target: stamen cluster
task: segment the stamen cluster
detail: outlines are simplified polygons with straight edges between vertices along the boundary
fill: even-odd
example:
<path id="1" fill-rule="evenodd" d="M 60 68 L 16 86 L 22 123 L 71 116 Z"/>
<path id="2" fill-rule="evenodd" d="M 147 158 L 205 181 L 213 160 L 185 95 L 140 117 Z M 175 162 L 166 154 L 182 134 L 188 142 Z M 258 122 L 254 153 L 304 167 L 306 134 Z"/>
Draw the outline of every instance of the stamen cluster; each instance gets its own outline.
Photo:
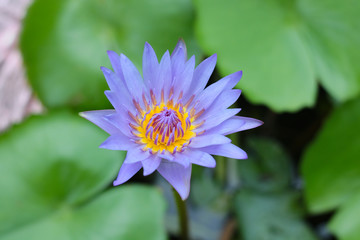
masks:
<path id="1" fill-rule="evenodd" d="M 147 109 L 147 112 L 141 109 L 140 104 L 135 101 L 136 108 L 138 111 L 136 117 L 130 113 L 131 118 L 135 120 L 136 124 L 129 123 L 133 130 L 132 132 L 137 139 L 137 143 L 145 145 L 144 146 L 143 150 L 154 154 L 158 152 L 163 153 L 168 152 L 173 155 L 177 152 L 183 152 L 190 143 L 192 138 L 202 133 L 197 134 L 193 131 L 195 128 L 200 126 L 200 124 L 195 125 L 193 123 L 200 114 L 195 114 L 196 110 L 195 108 L 187 109 L 194 99 L 192 96 L 185 105 L 182 104 L 181 93 L 179 98 L 174 104 L 173 93 L 171 90 L 167 101 L 164 100 L 164 90 L 162 90 L 162 97 L 160 103 L 157 102 L 152 90 L 150 93 L 151 105 L 146 101 L 146 97 L 143 97 L 144 105 Z M 202 111 L 199 112 L 201 115 Z"/>

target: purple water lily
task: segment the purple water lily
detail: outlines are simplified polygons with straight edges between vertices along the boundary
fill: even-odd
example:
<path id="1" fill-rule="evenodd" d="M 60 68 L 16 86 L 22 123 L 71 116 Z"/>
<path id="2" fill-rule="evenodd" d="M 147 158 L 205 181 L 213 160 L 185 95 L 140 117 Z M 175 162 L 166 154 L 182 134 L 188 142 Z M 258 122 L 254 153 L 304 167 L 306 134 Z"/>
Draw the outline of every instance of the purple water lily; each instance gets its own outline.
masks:
<path id="1" fill-rule="evenodd" d="M 240 96 L 241 91 L 237 89 L 232 89 L 238 82 L 242 75 L 241 71 L 229 75 L 205 88 L 210 76 L 214 70 L 217 56 L 215 54 L 206 59 L 195 68 L 195 57 L 187 58 L 186 47 L 183 41 L 179 41 L 172 54 L 167 51 L 159 63 L 156 55 L 150 44 L 146 43 L 143 56 L 143 78 L 129 59 L 124 54 L 119 55 L 112 51 L 107 51 L 114 71 L 101 67 L 111 91 L 104 91 L 107 97 L 116 110 L 84 111 L 81 115 L 107 132 L 111 136 L 99 147 L 114 150 L 125 150 L 127 154 L 116 179 L 113 184 L 118 185 L 124 183 L 142 168 L 144 175 L 148 175 L 157 170 L 177 191 L 183 200 L 189 195 L 192 164 L 213 168 L 217 164 L 211 154 L 237 159 L 244 159 L 248 156 L 243 150 L 232 144 L 230 139 L 224 136 L 229 134 L 259 126 L 263 122 L 250 118 L 235 116 L 241 109 L 228 109 Z"/>

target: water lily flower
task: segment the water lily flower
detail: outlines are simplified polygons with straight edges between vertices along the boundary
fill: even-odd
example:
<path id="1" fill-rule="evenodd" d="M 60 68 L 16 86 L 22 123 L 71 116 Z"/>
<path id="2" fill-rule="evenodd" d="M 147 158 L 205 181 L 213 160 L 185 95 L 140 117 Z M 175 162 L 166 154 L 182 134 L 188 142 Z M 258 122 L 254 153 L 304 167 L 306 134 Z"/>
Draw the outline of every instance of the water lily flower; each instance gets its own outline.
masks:
<path id="1" fill-rule="evenodd" d="M 241 90 L 232 89 L 238 82 L 243 74 L 240 70 L 206 87 L 208 81 L 215 67 L 217 56 L 215 54 L 206 59 L 195 68 L 195 56 L 188 59 L 184 41 L 180 40 L 171 55 L 167 50 L 159 62 L 153 48 L 146 42 L 143 55 L 143 77 L 132 62 L 123 54 L 119 55 L 112 51 L 107 51 L 114 72 L 104 67 L 101 68 L 109 86 L 110 90 L 105 93 L 115 110 L 103 110 L 83 112 L 82 116 L 100 127 L 111 135 L 99 146 L 104 149 L 128 151 L 114 185 L 118 185 L 127 181 L 143 167 L 143 175 L 148 175 L 157 170 L 176 190 L 184 201 L 189 195 L 192 164 L 213 168 L 217 164 L 211 154 L 237 159 L 244 159 L 248 156 L 243 150 L 232 144 L 230 139 L 225 136 L 229 134 L 259 126 L 263 122 L 251 118 L 235 116 L 241 109 L 236 108 L 228 109 L 240 96 Z"/>

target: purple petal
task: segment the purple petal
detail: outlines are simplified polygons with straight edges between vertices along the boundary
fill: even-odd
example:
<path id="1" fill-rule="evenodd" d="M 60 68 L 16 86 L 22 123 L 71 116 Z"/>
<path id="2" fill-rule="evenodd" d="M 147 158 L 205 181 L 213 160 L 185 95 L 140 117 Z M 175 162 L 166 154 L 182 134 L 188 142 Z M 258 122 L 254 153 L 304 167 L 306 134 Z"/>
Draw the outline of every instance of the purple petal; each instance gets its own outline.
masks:
<path id="1" fill-rule="evenodd" d="M 130 148 L 136 147 L 136 145 L 134 142 L 130 141 L 130 138 L 120 133 L 118 133 L 108 137 L 99 147 L 111 150 L 127 150 Z"/>
<path id="2" fill-rule="evenodd" d="M 137 69 L 134 65 L 125 55 L 121 54 L 120 59 L 126 85 L 132 97 L 135 97 L 138 101 L 141 99 L 143 91 L 144 84 L 142 80 L 141 76 Z"/>
<path id="3" fill-rule="evenodd" d="M 204 89 L 216 65 L 217 55 L 215 54 L 206 59 L 197 66 L 194 72 L 194 75 L 192 81 L 191 88 L 190 86 L 191 91 L 189 91 L 187 95 L 197 94 Z"/>
<path id="4" fill-rule="evenodd" d="M 185 43 L 183 40 L 179 40 L 174 50 L 171 55 L 171 60 L 172 70 L 173 76 L 177 76 L 183 71 L 187 58 L 187 52 Z"/>
<path id="5" fill-rule="evenodd" d="M 230 158 L 239 159 L 246 159 L 247 157 L 247 155 L 245 151 L 244 151 L 240 148 L 234 145 L 234 144 L 229 143 L 227 144 L 217 145 L 205 147 L 198 150 L 204 151 L 210 154 L 222 156 Z"/>
<path id="6" fill-rule="evenodd" d="M 216 162 L 214 158 L 209 154 L 206 152 L 201 151 L 194 149 L 190 149 L 192 150 L 185 150 L 182 154 L 187 157 L 192 164 L 195 164 L 206 167 L 213 168 L 216 166 Z"/>
<path id="7" fill-rule="evenodd" d="M 153 155 L 148 158 L 142 161 L 143 171 L 144 176 L 146 176 L 154 172 L 159 166 L 161 162 L 161 158 L 160 158 L 155 155 Z"/>
<path id="8" fill-rule="evenodd" d="M 109 69 L 106 68 L 106 67 L 102 67 L 100 68 L 103 73 L 108 84 L 111 90 L 115 92 L 123 92 L 124 87 L 124 83 L 121 81 L 120 77 Z M 124 94 L 128 94 L 126 90 L 126 93 L 122 93 Z"/>
<path id="9" fill-rule="evenodd" d="M 164 153 L 157 153 L 156 155 L 161 158 L 169 161 L 173 161 L 174 160 L 174 156 L 168 152 L 166 151 L 162 152 Z"/>
<path id="10" fill-rule="evenodd" d="M 108 56 L 110 60 L 112 67 L 114 71 L 119 77 L 119 78 L 123 80 L 124 79 L 123 70 L 122 72 L 120 57 L 116 52 L 112 51 L 107 51 Z"/>
<path id="11" fill-rule="evenodd" d="M 113 183 L 114 186 L 120 185 L 128 180 L 133 176 L 141 169 L 142 165 L 140 162 L 135 162 L 137 163 L 126 164 L 128 163 L 123 163 L 116 179 Z"/>
<path id="12" fill-rule="evenodd" d="M 129 122 L 127 121 L 128 117 L 117 113 L 118 112 L 113 112 L 115 113 L 104 116 L 104 119 L 108 122 L 115 126 L 118 130 L 119 133 L 119 131 L 125 135 L 131 138 L 133 137 L 133 135 L 130 130 Z"/>
<path id="13" fill-rule="evenodd" d="M 186 45 L 183 39 L 180 39 L 177 43 L 177 44 L 174 49 L 171 55 L 171 59 L 176 58 L 176 56 L 182 56 L 184 61 L 186 61 L 187 57 L 187 52 Z"/>
<path id="14" fill-rule="evenodd" d="M 195 100 L 199 102 L 200 103 L 196 106 L 200 109 L 207 109 L 219 95 L 219 94 L 225 90 L 227 90 L 231 89 L 238 83 L 241 78 L 242 74 L 242 71 L 238 71 L 240 72 L 237 72 L 227 76 L 220 80 L 212 84 L 199 94 L 198 98 Z"/>
<path id="15" fill-rule="evenodd" d="M 167 98 L 169 94 L 170 86 L 172 80 L 171 63 L 169 51 L 166 51 L 161 60 L 160 63 L 158 74 L 156 78 L 152 80 L 152 87 L 155 91 L 157 97 L 157 101 L 160 102 L 161 92 L 164 87 L 165 93 L 165 97 Z"/>
<path id="16" fill-rule="evenodd" d="M 184 200 L 188 197 L 190 189 L 191 170 L 192 168 L 190 164 L 187 168 L 177 163 L 165 162 L 164 160 L 160 165 L 157 170 L 174 188 L 179 194 L 181 196 L 182 200 Z"/>
<path id="17" fill-rule="evenodd" d="M 198 133 L 204 130 L 209 129 L 213 127 L 218 125 L 224 121 L 237 114 L 242 109 L 236 108 L 232 109 L 226 109 L 219 111 L 219 112 L 209 116 L 210 117 L 206 118 L 204 124 L 199 127 L 194 131 L 197 133 Z"/>
<path id="18" fill-rule="evenodd" d="M 173 162 L 177 163 L 185 167 L 186 169 L 190 164 L 190 159 L 185 155 L 181 153 L 177 153 L 173 156 L 175 157 L 170 161 Z"/>
<path id="19" fill-rule="evenodd" d="M 204 113 L 200 116 L 198 120 L 195 121 L 195 124 L 202 121 L 212 115 L 218 115 L 220 111 L 226 109 L 236 102 L 236 101 L 239 97 L 241 93 L 241 90 L 237 89 L 231 89 L 233 90 L 228 90 L 223 92 L 219 95 L 208 109 L 206 109 Z"/>
<path id="20" fill-rule="evenodd" d="M 206 131 L 207 134 L 220 134 L 227 135 L 233 133 L 250 129 L 255 128 L 263 124 L 263 122 L 259 120 L 251 118 L 236 116 L 234 116 L 220 124 Z"/>
<path id="21" fill-rule="evenodd" d="M 152 85 L 151 84 L 151 83 L 157 76 L 159 68 L 159 65 L 157 57 L 153 49 L 150 44 L 146 42 L 145 44 L 143 56 L 143 74 L 144 82 L 148 89 L 150 89 Z"/>
<path id="22" fill-rule="evenodd" d="M 223 144 L 230 143 L 231 141 L 230 139 L 220 134 L 205 134 L 207 135 L 203 135 L 192 138 L 192 140 L 189 146 L 189 147 L 194 148 L 200 148 L 212 145 Z"/>
<path id="23" fill-rule="evenodd" d="M 91 111 L 83 112 L 79 113 L 80 116 L 90 121 L 96 125 L 101 128 L 105 131 L 110 134 L 114 134 L 119 132 L 119 129 L 118 129 L 112 124 L 104 118 L 105 116 L 116 113 L 115 110 L 98 110 L 96 111 Z"/>
<path id="24" fill-rule="evenodd" d="M 116 110 L 118 112 L 123 114 L 129 112 L 127 111 L 135 112 L 135 108 L 133 104 L 130 102 L 130 98 L 122 97 L 119 93 L 107 90 L 106 89 L 105 94 L 106 96 L 112 105 Z"/>
<path id="25" fill-rule="evenodd" d="M 245 124 L 240 127 L 239 127 L 238 131 L 242 131 L 250 129 L 255 128 L 263 124 L 264 124 L 264 122 L 260 120 L 252 118 L 236 116 L 233 117 L 242 121 L 245 121 Z M 231 133 L 226 133 L 229 134 Z"/>
<path id="26" fill-rule="evenodd" d="M 179 96 L 180 92 L 186 93 L 191 84 L 191 82 L 193 78 L 195 63 L 195 56 L 192 56 L 186 63 L 183 70 L 180 74 L 174 76 L 173 80 L 174 90 L 174 94 L 176 98 Z"/>
<path id="27" fill-rule="evenodd" d="M 127 153 L 124 163 L 132 163 L 139 162 L 146 159 L 150 157 L 150 155 L 149 151 L 144 151 L 142 146 L 138 147 L 136 147 L 128 150 Z"/>

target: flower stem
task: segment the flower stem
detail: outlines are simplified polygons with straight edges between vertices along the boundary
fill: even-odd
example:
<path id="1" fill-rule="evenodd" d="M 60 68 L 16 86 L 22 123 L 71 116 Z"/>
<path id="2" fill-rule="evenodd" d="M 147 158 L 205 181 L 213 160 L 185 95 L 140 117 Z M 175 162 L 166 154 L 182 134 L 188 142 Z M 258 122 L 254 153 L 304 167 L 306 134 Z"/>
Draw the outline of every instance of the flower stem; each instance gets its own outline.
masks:
<path id="1" fill-rule="evenodd" d="M 178 220 L 181 233 L 181 239 L 183 240 L 187 240 L 191 239 L 189 237 L 188 220 L 187 211 L 185 201 L 182 200 L 180 196 L 174 188 L 173 187 L 173 192 L 175 201 L 177 206 L 178 214 Z"/>

